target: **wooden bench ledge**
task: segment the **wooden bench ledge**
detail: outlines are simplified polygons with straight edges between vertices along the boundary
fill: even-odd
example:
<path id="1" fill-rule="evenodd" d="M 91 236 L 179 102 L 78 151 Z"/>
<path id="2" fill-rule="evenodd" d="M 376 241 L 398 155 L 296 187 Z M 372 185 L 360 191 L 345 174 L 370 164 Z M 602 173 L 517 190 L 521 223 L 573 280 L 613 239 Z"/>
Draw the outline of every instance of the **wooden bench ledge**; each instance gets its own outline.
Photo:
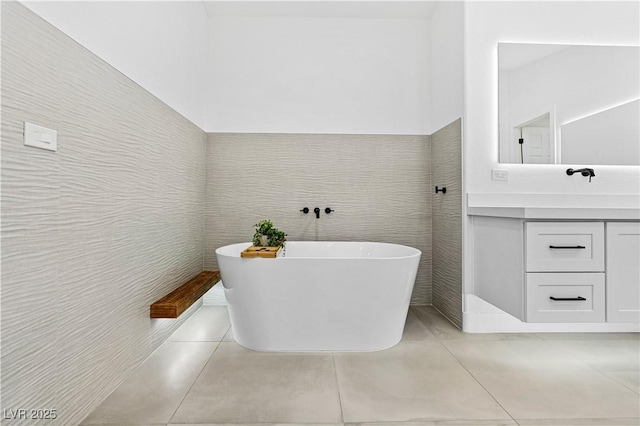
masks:
<path id="1" fill-rule="evenodd" d="M 220 271 L 203 271 L 164 297 L 153 303 L 150 307 L 150 318 L 177 318 L 210 289 L 220 280 Z"/>

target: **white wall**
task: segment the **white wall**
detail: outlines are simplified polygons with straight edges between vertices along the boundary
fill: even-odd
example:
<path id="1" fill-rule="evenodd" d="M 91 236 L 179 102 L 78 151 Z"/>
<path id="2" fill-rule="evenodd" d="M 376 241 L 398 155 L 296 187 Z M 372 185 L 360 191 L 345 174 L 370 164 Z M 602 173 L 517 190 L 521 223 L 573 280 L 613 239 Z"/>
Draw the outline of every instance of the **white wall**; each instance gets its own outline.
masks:
<path id="1" fill-rule="evenodd" d="M 203 2 L 197 1 L 24 1 L 25 5 L 154 95 L 200 127 L 204 127 L 205 99 L 204 95 L 207 31 L 207 17 Z"/>
<path id="2" fill-rule="evenodd" d="M 464 129 L 465 157 L 470 160 L 465 165 L 467 192 L 569 193 L 636 193 L 640 191 L 640 167 L 596 166 L 596 177 L 589 184 L 587 179 L 571 178 L 564 173 L 566 165 L 532 165 L 500 164 L 499 168 L 509 170 L 509 182 L 491 181 L 491 169 L 498 166 L 498 137 L 497 42 L 509 42 L 585 44 L 637 45 L 640 34 L 638 17 L 640 10 L 640 4 L 636 2 L 604 2 L 469 2 L 465 4 L 465 116 Z"/>
<path id="3" fill-rule="evenodd" d="M 351 8 L 346 12 L 339 7 L 312 11 L 323 16 L 316 18 L 295 15 L 297 8 L 289 9 L 270 1 L 267 9 L 254 5 L 247 10 L 277 10 L 262 17 L 237 15 L 237 5 L 227 2 L 237 16 L 219 16 L 214 13 L 223 6 L 210 7 L 211 18 L 207 19 L 205 4 L 199 1 L 149 1 L 97 2 L 27 1 L 25 5 L 206 131 L 215 132 L 357 133 L 370 134 L 430 134 L 434 129 L 430 126 L 429 13 L 433 5 L 418 7 L 401 2 L 399 9 L 383 4 L 390 11 L 399 10 L 388 18 L 376 6 Z M 408 18 L 413 10 L 417 19 Z"/>
<path id="4" fill-rule="evenodd" d="M 464 107 L 463 91 L 464 87 L 463 71 L 464 51 L 464 6 L 462 1 L 449 1 L 447 2 L 439 2 L 431 18 L 430 27 L 431 74 L 430 89 L 430 112 L 431 134 L 444 127 L 462 116 Z"/>
<path id="5" fill-rule="evenodd" d="M 279 133 L 388 134 L 430 134 L 432 129 L 429 123 L 429 32 L 427 19 L 373 19 L 326 17 L 321 18 L 282 16 L 257 17 L 219 16 L 210 18 L 208 93 L 208 111 L 205 128 L 211 132 Z"/>

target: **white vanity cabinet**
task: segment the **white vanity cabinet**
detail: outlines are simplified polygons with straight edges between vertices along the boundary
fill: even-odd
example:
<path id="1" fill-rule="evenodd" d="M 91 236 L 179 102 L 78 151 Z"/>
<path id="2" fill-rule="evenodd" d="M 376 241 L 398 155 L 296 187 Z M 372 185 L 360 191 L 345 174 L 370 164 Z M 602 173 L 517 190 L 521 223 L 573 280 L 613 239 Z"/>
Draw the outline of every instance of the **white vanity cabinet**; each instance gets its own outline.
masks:
<path id="1" fill-rule="evenodd" d="M 605 284 L 604 269 L 605 265 L 604 222 L 525 222 L 525 265 L 526 269 L 525 280 L 525 302 L 526 310 L 525 321 L 530 322 L 603 322 L 605 318 Z"/>
<path id="2" fill-rule="evenodd" d="M 640 322 L 640 222 L 607 222 L 606 227 L 606 247 L 607 251 L 606 264 L 606 292 L 607 322 Z"/>
<path id="3" fill-rule="evenodd" d="M 474 289 L 475 295 L 526 323 L 640 323 L 640 223 L 628 221 L 529 220 L 522 218 L 474 216 Z"/>

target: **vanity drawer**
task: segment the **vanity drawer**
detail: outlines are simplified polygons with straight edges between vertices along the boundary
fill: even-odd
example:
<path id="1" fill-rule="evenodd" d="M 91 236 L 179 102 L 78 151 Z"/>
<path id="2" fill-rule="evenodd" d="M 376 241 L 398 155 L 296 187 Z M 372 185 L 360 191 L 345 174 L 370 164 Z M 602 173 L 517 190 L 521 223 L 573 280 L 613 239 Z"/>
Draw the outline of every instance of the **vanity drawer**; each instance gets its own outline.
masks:
<path id="1" fill-rule="evenodd" d="M 604 223 L 600 222 L 569 223 L 565 222 L 526 222 L 526 272 L 604 272 Z"/>
<path id="2" fill-rule="evenodd" d="M 605 322 L 605 284 L 604 273 L 526 273 L 526 322 Z"/>

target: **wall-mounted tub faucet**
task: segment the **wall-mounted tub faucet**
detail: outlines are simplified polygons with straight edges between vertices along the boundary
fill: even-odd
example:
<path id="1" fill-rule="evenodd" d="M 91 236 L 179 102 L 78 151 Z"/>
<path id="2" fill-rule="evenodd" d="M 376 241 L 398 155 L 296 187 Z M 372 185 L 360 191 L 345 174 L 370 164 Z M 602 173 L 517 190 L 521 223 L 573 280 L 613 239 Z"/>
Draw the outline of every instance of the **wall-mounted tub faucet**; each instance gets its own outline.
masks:
<path id="1" fill-rule="evenodd" d="M 589 182 L 591 182 L 591 178 L 595 176 L 595 174 L 594 169 L 590 168 L 574 169 L 570 168 L 566 170 L 566 174 L 570 176 L 574 174 L 575 173 L 580 173 L 582 176 L 589 177 Z"/>
<path id="2" fill-rule="evenodd" d="M 315 207 L 313 211 L 315 214 L 317 219 L 319 219 L 321 210 L 319 207 Z M 329 207 L 327 207 L 324 209 L 324 213 L 329 214 L 334 211 L 334 210 Z M 305 214 L 308 214 L 310 210 L 308 207 L 305 207 L 299 211 L 302 212 Z"/>

